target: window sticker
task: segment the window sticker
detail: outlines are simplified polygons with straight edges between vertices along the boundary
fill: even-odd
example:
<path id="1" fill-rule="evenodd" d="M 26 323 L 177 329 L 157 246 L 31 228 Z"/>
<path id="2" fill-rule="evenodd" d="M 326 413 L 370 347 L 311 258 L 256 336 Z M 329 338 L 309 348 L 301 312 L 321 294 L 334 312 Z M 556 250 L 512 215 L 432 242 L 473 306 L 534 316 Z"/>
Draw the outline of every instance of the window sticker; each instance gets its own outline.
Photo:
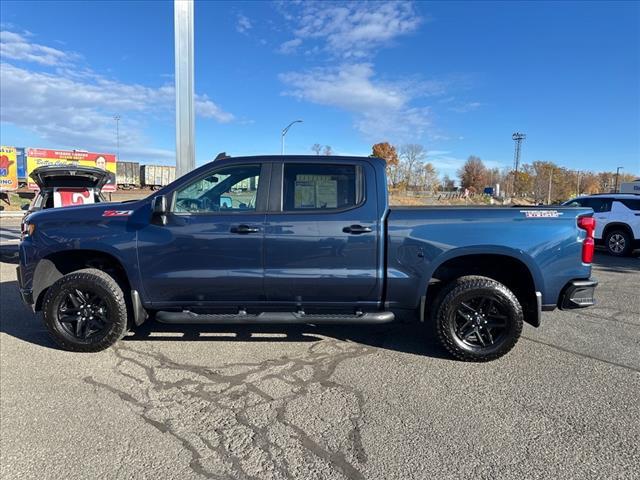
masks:
<path id="1" fill-rule="evenodd" d="M 330 175 L 297 175 L 295 185 L 295 199 L 294 208 L 298 209 L 307 208 L 323 209 L 324 208 L 337 208 L 338 204 L 338 182 Z"/>
<path id="2" fill-rule="evenodd" d="M 316 203 L 315 186 L 315 182 L 311 181 L 303 181 L 297 180 L 295 183 L 295 193 L 294 208 L 315 208 Z"/>

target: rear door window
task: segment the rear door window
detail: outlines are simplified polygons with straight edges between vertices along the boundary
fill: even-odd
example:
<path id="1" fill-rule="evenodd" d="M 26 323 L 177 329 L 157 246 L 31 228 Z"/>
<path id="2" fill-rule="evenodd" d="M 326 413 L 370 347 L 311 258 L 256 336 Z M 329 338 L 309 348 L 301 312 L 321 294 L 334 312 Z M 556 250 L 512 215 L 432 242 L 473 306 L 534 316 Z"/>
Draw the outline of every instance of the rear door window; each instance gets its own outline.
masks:
<path id="1" fill-rule="evenodd" d="M 351 208 L 361 204 L 364 198 L 361 166 L 352 165 L 308 164 L 292 164 L 284 164 L 283 193 L 283 211 L 295 212 L 306 211 L 331 211 Z"/>
<path id="2" fill-rule="evenodd" d="M 611 211 L 612 198 L 589 198 L 583 200 L 583 205 L 581 206 L 592 208 L 595 213 L 600 213 L 607 212 Z"/>
<path id="3" fill-rule="evenodd" d="M 640 199 L 620 199 L 622 200 L 618 200 L 625 205 L 625 206 L 631 210 L 638 211 L 640 211 Z"/>

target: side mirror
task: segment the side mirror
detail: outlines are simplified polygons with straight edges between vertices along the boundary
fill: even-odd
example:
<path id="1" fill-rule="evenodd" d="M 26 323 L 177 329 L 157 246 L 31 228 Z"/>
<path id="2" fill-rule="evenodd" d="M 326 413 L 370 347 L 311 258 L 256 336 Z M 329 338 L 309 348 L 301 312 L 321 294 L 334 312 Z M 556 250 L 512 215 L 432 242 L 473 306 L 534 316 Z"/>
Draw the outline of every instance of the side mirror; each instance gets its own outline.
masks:
<path id="1" fill-rule="evenodd" d="M 159 218 L 162 225 L 166 225 L 167 221 L 168 206 L 167 197 L 163 195 L 159 195 L 154 197 L 152 201 L 152 208 L 153 216 Z"/>
<path id="2" fill-rule="evenodd" d="M 22 204 L 21 210 L 25 211 L 29 210 L 29 204 L 24 204 L 23 206 Z"/>

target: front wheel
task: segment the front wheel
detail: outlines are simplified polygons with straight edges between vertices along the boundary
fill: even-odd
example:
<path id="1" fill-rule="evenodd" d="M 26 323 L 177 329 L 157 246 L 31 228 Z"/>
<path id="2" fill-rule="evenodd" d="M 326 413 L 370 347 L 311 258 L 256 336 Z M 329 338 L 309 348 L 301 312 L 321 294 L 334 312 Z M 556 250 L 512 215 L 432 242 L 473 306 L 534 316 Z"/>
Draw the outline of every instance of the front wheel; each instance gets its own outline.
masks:
<path id="1" fill-rule="evenodd" d="M 80 352 L 95 352 L 103 350 L 113 345 L 127 332 L 127 310 L 123 292 L 115 280 L 109 275 L 98 269 L 88 268 L 67 274 L 53 284 L 46 292 L 43 304 L 43 313 L 46 326 L 54 340 L 59 346 L 66 350 Z"/>
<path id="2" fill-rule="evenodd" d="M 504 285 L 490 278 L 479 276 L 465 276 L 450 282 L 440 293 L 437 299 L 434 314 L 438 337 L 442 345 L 457 359 L 465 361 L 487 361 L 499 358 L 511 350 L 519 338 L 523 327 L 523 314 L 521 305 L 515 295 Z"/>

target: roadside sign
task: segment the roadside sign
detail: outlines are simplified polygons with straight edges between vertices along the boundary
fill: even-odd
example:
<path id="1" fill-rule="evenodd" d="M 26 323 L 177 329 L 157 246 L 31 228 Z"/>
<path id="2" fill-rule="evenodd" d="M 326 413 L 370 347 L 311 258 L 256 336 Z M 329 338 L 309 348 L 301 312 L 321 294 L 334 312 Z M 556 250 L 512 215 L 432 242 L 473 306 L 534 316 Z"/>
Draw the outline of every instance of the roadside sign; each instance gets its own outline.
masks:
<path id="1" fill-rule="evenodd" d="M 98 153 L 74 150 L 71 151 L 30 148 L 26 150 L 27 158 L 27 175 L 31 174 L 35 168 L 46 165 L 62 166 L 69 165 L 75 165 L 97 167 L 113 173 L 113 179 L 103 187 L 102 191 L 116 191 L 115 179 L 116 175 L 116 156 L 113 154 Z M 28 187 L 34 190 L 38 189 L 37 185 L 30 179 L 28 179 Z"/>
<path id="2" fill-rule="evenodd" d="M 4 146 L 0 146 L 0 191 L 12 191 L 18 189 L 17 162 L 17 153 L 15 147 Z"/>

